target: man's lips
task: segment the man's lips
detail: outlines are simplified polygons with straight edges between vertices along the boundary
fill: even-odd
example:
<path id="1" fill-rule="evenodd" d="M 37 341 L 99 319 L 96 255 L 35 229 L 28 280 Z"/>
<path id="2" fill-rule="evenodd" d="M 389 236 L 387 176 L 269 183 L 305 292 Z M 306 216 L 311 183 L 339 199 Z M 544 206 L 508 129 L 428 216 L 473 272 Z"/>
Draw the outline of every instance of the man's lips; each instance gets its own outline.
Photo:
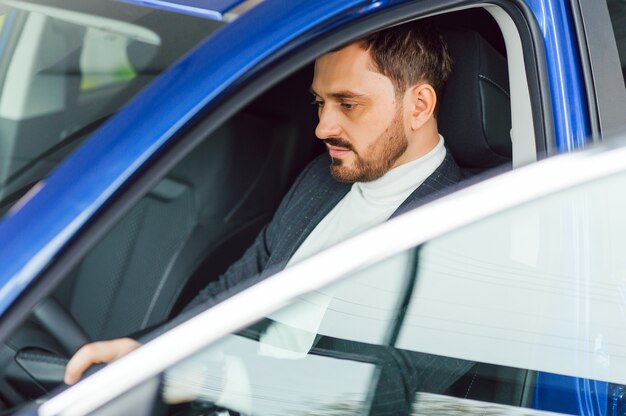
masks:
<path id="1" fill-rule="evenodd" d="M 325 145 L 327 146 L 330 156 L 334 158 L 340 158 L 345 156 L 351 152 L 351 150 L 346 148 L 334 146 L 327 144 Z"/>

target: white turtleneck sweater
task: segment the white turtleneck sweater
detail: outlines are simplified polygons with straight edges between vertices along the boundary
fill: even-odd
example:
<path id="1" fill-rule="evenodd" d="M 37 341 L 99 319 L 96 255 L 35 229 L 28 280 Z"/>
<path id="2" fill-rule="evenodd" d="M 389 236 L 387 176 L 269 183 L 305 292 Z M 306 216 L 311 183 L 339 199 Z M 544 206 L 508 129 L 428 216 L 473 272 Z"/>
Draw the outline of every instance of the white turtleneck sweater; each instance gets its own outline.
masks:
<path id="1" fill-rule="evenodd" d="M 297 250 L 289 261 L 287 267 L 353 235 L 387 220 L 409 195 L 423 183 L 442 163 L 446 154 L 443 138 L 440 136 L 438 144 L 428 153 L 420 158 L 393 169 L 375 181 L 354 183 L 347 195 L 332 209 L 316 227 Z M 310 294 L 301 302 L 294 303 L 286 309 L 269 315 L 275 321 L 260 338 L 260 354 L 271 356 L 296 359 L 304 357 L 312 345 L 316 334 L 332 296 L 332 288 L 323 293 L 315 292 Z M 298 328 L 303 331 L 294 331 L 289 328 Z"/>
<path id="2" fill-rule="evenodd" d="M 326 248 L 387 220 L 410 194 L 422 184 L 438 167 L 444 160 L 446 153 L 443 139 L 440 135 L 438 144 L 427 154 L 413 161 L 406 163 L 391 170 L 380 178 L 370 182 L 355 182 L 346 196 L 330 211 L 305 240 L 288 262 L 287 267 Z"/>

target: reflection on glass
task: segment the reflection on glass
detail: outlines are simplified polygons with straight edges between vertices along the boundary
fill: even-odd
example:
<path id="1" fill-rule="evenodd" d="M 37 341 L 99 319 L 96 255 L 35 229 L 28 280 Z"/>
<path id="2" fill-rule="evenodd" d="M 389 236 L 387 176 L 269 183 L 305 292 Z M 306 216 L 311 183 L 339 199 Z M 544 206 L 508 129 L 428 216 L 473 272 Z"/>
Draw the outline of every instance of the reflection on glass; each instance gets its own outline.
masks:
<path id="1" fill-rule="evenodd" d="M 311 354 L 298 359 L 282 358 L 264 354 L 260 349 L 258 341 L 241 336 L 232 335 L 214 347 L 173 368 L 164 375 L 163 400 L 169 403 L 193 400 L 209 402 L 221 407 L 248 414 L 319 414 L 323 411 L 343 408 L 359 414 L 366 399 L 368 385 L 367 381 L 371 379 L 374 368 L 372 364 Z"/>
<path id="2" fill-rule="evenodd" d="M 229 336 L 218 344 L 168 371 L 164 377 L 163 400 L 171 404 L 189 401 L 206 403 L 246 414 L 310 414 L 335 415 L 392 412 L 389 414 L 408 414 L 414 394 L 419 390 L 442 392 L 474 364 L 462 360 L 399 350 L 393 346 L 403 320 L 407 297 L 414 282 L 417 251 L 413 250 L 391 258 L 340 283 L 298 299 L 291 306 L 276 313 L 240 334 Z"/>
<path id="3" fill-rule="evenodd" d="M 626 176 L 621 174 L 533 202 L 466 227 L 388 259 L 307 296 L 240 333 L 229 337 L 166 373 L 163 392 L 165 401 L 205 403 L 248 414 L 426 414 L 439 408 L 444 415 L 459 409 L 516 413 L 511 409 L 488 404 L 542 408 L 577 413 L 579 398 L 598 403 L 606 411 L 608 403 L 587 389 L 563 387 L 547 381 L 557 377 L 593 380 L 616 391 L 626 382 L 626 235 L 626 196 L 622 191 Z M 576 396 L 570 402 L 545 400 L 544 392 L 552 390 Z M 590 382 L 574 382 L 571 386 L 585 386 Z M 536 414 L 526 408 L 522 414 Z"/>
<path id="4" fill-rule="evenodd" d="M 124 3 L 116 3 L 114 7 L 104 7 L 98 0 L 85 0 L 78 5 L 71 1 L 62 0 L 51 4 L 35 1 L 0 0 L 0 181 L 0 213 L 4 212 L 31 186 L 42 178 L 57 165 L 79 144 L 144 87 L 190 49 L 221 25 L 217 22 Z"/>

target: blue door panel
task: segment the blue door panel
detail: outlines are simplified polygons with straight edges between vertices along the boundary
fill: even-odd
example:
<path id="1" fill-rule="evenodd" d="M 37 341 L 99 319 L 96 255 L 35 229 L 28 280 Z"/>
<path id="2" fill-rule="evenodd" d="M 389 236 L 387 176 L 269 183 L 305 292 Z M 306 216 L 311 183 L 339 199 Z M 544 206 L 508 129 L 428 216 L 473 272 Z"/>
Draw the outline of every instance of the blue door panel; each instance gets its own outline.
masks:
<path id="1" fill-rule="evenodd" d="M 568 414 L 593 415 L 606 415 L 608 402 L 608 383 L 572 377 L 558 375 L 547 373 L 537 373 L 536 386 L 533 401 L 533 407 L 538 409 Z"/>

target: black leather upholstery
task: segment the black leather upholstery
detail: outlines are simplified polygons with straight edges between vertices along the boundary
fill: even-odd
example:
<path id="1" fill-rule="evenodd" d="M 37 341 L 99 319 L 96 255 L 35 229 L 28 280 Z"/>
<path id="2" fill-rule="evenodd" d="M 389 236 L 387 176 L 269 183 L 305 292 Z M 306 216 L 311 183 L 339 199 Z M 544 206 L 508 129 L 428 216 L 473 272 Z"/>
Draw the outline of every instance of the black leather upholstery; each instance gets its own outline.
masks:
<path id="1" fill-rule="evenodd" d="M 313 137 L 315 113 L 306 94 L 311 75 L 308 68 L 287 81 L 281 90 L 281 101 L 274 101 L 276 92 L 270 92 L 219 128 L 177 166 L 113 228 L 90 253 L 57 291 L 55 295 L 93 340 L 125 336 L 162 322 L 171 314 L 177 301 L 183 306 L 187 300 L 231 262 L 237 259 L 270 217 L 295 176 L 317 152 Z M 276 105 L 265 105 L 268 98 Z"/>
<path id="2" fill-rule="evenodd" d="M 469 29 L 452 29 L 444 32 L 450 53 L 454 61 L 453 70 L 442 98 L 438 118 L 439 128 L 458 165 L 471 171 L 478 171 L 510 162 L 512 145 L 510 137 L 511 121 L 511 111 L 507 63 L 506 59 L 477 32 Z"/>

